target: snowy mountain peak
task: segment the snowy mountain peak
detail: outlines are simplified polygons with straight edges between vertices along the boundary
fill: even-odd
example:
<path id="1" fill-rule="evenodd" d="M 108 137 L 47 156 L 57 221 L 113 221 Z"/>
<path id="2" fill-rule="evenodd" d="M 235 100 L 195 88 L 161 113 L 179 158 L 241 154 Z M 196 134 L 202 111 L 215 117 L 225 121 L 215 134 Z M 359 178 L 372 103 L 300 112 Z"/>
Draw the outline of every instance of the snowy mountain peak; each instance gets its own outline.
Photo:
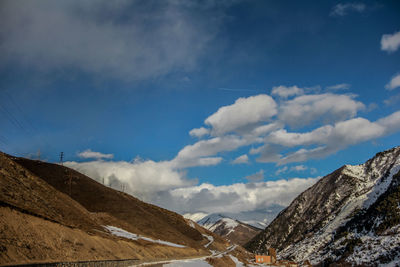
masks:
<path id="1" fill-rule="evenodd" d="M 333 261 L 348 261 L 353 264 L 351 256 L 354 252 L 355 242 L 362 242 L 363 233 L 361 235 L 355 230 L 363 227 L 366 214 L 379 214 L 374 216 L 378 220 L 372 224 L 371 229 L 378 227 L 382 224 L 382 221 L 389 220 L 391 223 L 385 223 L 384 229 L 391 227 L 398 227 L 392 223 L 400 220 L 400 216 L 396 217 L 400 212 L 400 186 L 398 195 L 396 195 L 397 186 L 400 182 L 400 146 L 390 150 L 379 153 L 365 163 L 358 165 L 346 165 L 323 178 L 310 188 L 298 196 L 265 230 L 246 245 L 249 250 L 256 252 L 264 252 L 267 246 L 277 248 L 281 257 L 293 259 L 297 261 L 308 259 L 314 264 Z M 379 206 L 379 203 L 394 203 L 391 211 L 397 219 L 386 219 L 389 215 L 381 213 L 387 206 Z M 400 232 L 391 240 L 392 244 L 400 246 Z M 385 253 L 392 253 L 390 246 Z M 339 238 L 343 238 L 347 237 L 337 244 Z M 381 237 L 374 237 L 373 240 L 380 240 Z M 382 263 L 374 258 L 372 262 Z M 364 234 L 371 237 L 371 232 Z M 373 232 L 373 236 L 377 233 Z"/>
<path id="2" fill-rule="evenodd" d="M 245 244 L 247 242 L 257 234 L 261 231 L 261 229 L 247 224 L 240 221 L 219 213 L 211 214 L 204 216 L 204 213 L 197 213 L 193 214 L 185 214 L 184 216 L 185 218 L 193 220 L 197 218 L 202 218 L 196 221 L 198 224 L 211 231 L 225 238 L 234 243 L 241 245 Z"/>

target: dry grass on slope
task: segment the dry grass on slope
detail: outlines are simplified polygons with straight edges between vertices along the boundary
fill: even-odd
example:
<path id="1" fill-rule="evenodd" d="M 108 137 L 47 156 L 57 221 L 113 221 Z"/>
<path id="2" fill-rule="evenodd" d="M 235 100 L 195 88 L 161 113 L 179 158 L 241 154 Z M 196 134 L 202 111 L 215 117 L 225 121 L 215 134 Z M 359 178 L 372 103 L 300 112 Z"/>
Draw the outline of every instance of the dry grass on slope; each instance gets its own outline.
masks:
<path id="1" fill-rule="evenodd" d="M 106 213 L 123 222 L 123 225 L 120 224 L 115 226 L 121 227 L 128 231 L 159 239 L 181 244 L 188 246 L 201 248 L 202 246 L 199 241 L 203 240 L 202 235 L 196 230 L 188 225 L 184 218 L 180 215 L 162 208 L 143 202 L 132 196 L 107 187 L 78 172 L 63 166 L 20 158 L 13 160 L 44 180 L 59 191 L 66 194 L 79 203 L 89 211 L 99 213 Z"/>
<path id="2" fill-rule="evenodd" d="M 207 255 L 205 251 L 202 251 L 191 248 L 178 248 L 160 245 L 143 241 L 130 241 L 110 236 L 91 234 L 79 229 L 69 227 L 34 216 L 23 213 L 7 207 L 0 207 L 0 265 L 13 264 L 85 260 L 133 259 L 131 258 L 150 260 L 155 260 L 171 258 L 192 257 L 198 255 Z"/>

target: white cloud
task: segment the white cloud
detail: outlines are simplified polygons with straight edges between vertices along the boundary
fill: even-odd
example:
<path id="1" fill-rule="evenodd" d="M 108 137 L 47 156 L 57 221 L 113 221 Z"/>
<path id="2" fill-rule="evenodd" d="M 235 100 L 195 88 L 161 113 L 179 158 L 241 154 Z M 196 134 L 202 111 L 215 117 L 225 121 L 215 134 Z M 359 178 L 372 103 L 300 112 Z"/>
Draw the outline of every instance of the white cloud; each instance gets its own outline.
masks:
<path id="1" fill-rule="evenodd" d="M 279 122 L 275 122 L 273 123 L 272 123 L 256 127 L 251 131 L 250 135 L 256 136 L 256 137 L 265 135 L 272 131 L 277 129 L 283 127 L 283 124 Z"/>
<path id="2" fill-rule="evenodd" d="M 261 147 L 250 149 L 250 154 L 261 154 L 255 161 L 275 163 L 282 165 L 294 162 L 303 162 L 312 159 L 320 159 L 344 149 L 352 145 L 382 137 L 400 130 L 400 111 L 399 111 L 373 122 L 363 118 L 355 118 L 348 120 L 338 122 L 333 125 L 326 125 L 309 132 L 299 133 L 295 133 L 289 132 L 285 129 L 280 129 L 273 132 L 263 140 L 266 142 Z M 289 169 L 281 168 L 277 174 L 287 171 Z M 285 153 L 281 153 L 288 150 L 286 148 L 294 148 L 301 147 L 294 150 L 290 150 Z"/>
<path id="3" fill-rule="evenodd" d="M 356 12 L 361 13 L 365 11 L 366 9 L 366 5 L 362 3 L 352 2 L 354 3 L 348 3 L 344 4 L 340 3 L 334 6 L 331 11 L 330 15 L 333 16 L 339 16 L 339 17 L 347 15 L 350 12 Z"/>
<path id="4" fill-rule="evenodd" d="M 382 120 L 375 123 L 369 121 L 363 118 L 356 118 L 345 121 L 338 122 L 333 126 L 323 126 L 311 132 L 305 133 L 288 133 L 284 131 L 274 132 L 270 140 L 275 144 L 290 147 L 300 146 L 321 145 L 317 147 L 309 149 L 302 148 L 294 152 L 290 152 L 285 156 L 281 156 L 276 162 L 280 165 L 295 162 L 302 162 L 311 159 L 317 159 L 325 157 L 345 148 L 351 145 L 378 138 L 387 133 L 388 129 L 394 127 L 400 116 L 394 115 L 386 118 L 386 120 Z M 385 123 L 388 127 L 384 127 Z"/>
<path id="5" fill-rule="evenodd" d="M 115 156 L 112 154 L 105 154 L 98 152 L 93 151 L 90 149 L 88 149 L 84 151 L 77 154 L 80 158 L 83 158 L 88 159 L 90 158 L 95 159 L 111 159 Z"/>
<path id="6" fill-rule="evenodd" d="M 315 183 L 320 178 L 309 178 L 305 179 L 297 178 L 287 180 L 283 179 L 282 180 L 252 183 L 245 184 L 240 183 L 224 186 L 216 186 L 209 184 L 203 184 L 196 186 L 169 190 L 167 194 L 159 195 L 159 199 L 155 203 L 163 204 L 171 209 L 179 212 L 196 211 L 202 211 L 207 213 L 222 212 L 237 212 L 252 211 L 270 206 L 276 204 L 283 206 L 287 206 L 296 196 Z"/>
<path id="7" fill-rule="evenodd" d="M 400 46 L 400 31 L 398 32 L 393 33 L 395 34 L 385 34 L 382 36 L 381 43 L 381 50 L 389 52 L 393 52 L 397 51 Z"/>
<path id="8" fill-rule="evenodd" d="M 242 155 L 238 157 L 232 161 L 232 164 L 247 164 L 249 162 L 249 158 L 248 158 L 247 154 L 243 154 L 245 155 Z"/>
<path id="9" fill-rule="evenodd" d="M 379 119 L 376 123 L 381 126 L 384 127 L 385 131 L 385 134 L 390 134 L 400 130 L 400 111 L 398 111 L 386 117 Z"/>
<path id="10" fill-rule="evenodd" d="M 200 138 L 204 136 L 209 134 L 210 130 L 206 128 L 202 127 L 198 128 L 196 128 L 191 130 L 189 133 L 192 137 L 195 137 Z"/>
<path id="11" fill-rule="evenodd" d="M 278 87 L 273 87 L 271 94 L 274 95 L 276 95 L 283 98 L 287 98 L 291 96 L 300 95 L 301 95 L 304 93 L 303 89 L 300 88 L 296 86 L 287 87 L 285 86 L 276 86 Z"/>
<path id="12" fill-rule="evenodd" d="M 140 160 L 136 160 L 133 162 L 129 162 L 121 161 L 117 162 L 109 161 L 96 161 L 77 163 L 79 162 L 65 162 L 64 165 L 74 169 L 102 183 L 104 179 L 104 184 L 112 187 L 121 190 L 121 185 L 125 185 L 127 192 L 146 201 L 151 201 L 153 197 L 157 192 L 196 184 L 197 180 L 189 180 L 185 177 L 185 173 L 174 170 L 169 162 L 155 162 L 150 160 L 144 161 Z"/>
<path id="13" fill-rule="evenodd" d="M 391 81 L 384 87 L 388 90 L 393 90 L 399 87 L 400 87 L 400 74 L 398 74 L 391 78 Z"/>
<path id="14" fill-rule="evenodd" d="M 280 153 L 281 147 L 269 143 L 265 143 L 264 145 L 257 148 L 252 148 L 249 153 L 254 155 L 255 154 L 260 154 L 260 155 L 256 160 L 257 162 L 270 163 L 274 163 L 278 162 L 281 158 L 282 156 L 278 153 Z"/>
<path id="15" fill-rule="evenodd" d="M 292 100 L 287 101 L 282 104 L 280 108 L 279 117 L 282 122 L 284 122 L 293 127 L 301 127 L 317 122 L 322 122 L 326 123 L 335 122 L 354 117 L 358 111 L 365 108 L 364 104 L 355 100 L 353 95 L 342 95 L 327 93 L 326 94 L 308 95 L 299 96 Z"/>
<path id="16" fill-rule="evenodd" d="M 20 63 L 34 69 L 50 71 L 69 69 L 76 69 L 91 74 L 120 79 L 126 81 L 137 80 L 160 76 L 176 70 L 186 71 L 195 68 L 198 58 L 202 56 L 210 41 L 214 39 L 218 32 L 224 16 L 224 9 L 195 5 L 189 5 L 182 1 L 81 1 L 77 0 L 61 1 L 42 0 L 33 2 L 29 1 L 22 4 L 13 0 L 1 2 L 0 21 L 1 27 L 0 36 L 2 40 L 0 58 L 0 62 L 13 64 Z"/>
<path id="17" fill-rule="evenodd" d="M 222 135 L 256 123 L 270 120 L 273 116 L 277 114 L 276 105 L 275 101 L 269 95 L 259 94 L 261 95 L 251 96 L 247 98 L 240 98 L 236 100 L 234 104 L 219 108 L 217 112 L 208 117 L 205 121 L 206 124 L 212 126 L 212 134 L 217 135 Z"/>
<path id="18" fill-rule="evenodd" d="M 192 145 L 188 145 L 181 149 L 176 157 L 172 161 L 175 167 L 180 168 L 195 166 L 215 165 L 221 162 L 222 158 L 216 157 L 208 158 L 224 151 L 232 151 L 249 143 L 244 139 L 234 135 L 229 135 L 227 136 L 219 137 L 215 137 L 211 139 L 203 140 L 199 141 Z"/>
<path id="19" fill-rule="evenodd" d="M 288 147 L 293 147 L 303 145 L 319 144 L 323 143 L 331 136 L 333 127 L 328 125 L 316 129 L 310 132 L 302 133 L 295 133 L 287 132 L 287 130 L 283 129 L 273 132 L 265 139 L 269 143 L 283 146 Z"/>
<path id="20" fill-rule="evenodd" d="M 255 218 L 259 221 L 270 207 L 276 210 L 269 216 L 275 216 L 278 211 L 285 207 L 300 193 L 315 183 L 320 178 L 309 178 L 305 179 L 297 178 L 285 180 L 262 182 L 240 183 L 224 186 L 218 186 L 207 184 L 195 185 L 198 180 L 190 180 L 185 177 L 185 172 L 175 171 L 172 162 L 160 162 L 137 160 L 131 162 L 114 162 L 96 161 L 79 163 L 75 162 L 66 162 L 65 165 L 85 174 L 101 183 L 104 181 L 105 185 L 121 190 L 123 184 L 125 187 L 125 191 L 143 200 L 180 213 L 198 211 L 209 213 L 218 212 L 244 213 L 246 219 Z M 264 172 L 262 171 L 246 178 L 253 180 L 262 179 Z"/>
<path id="21" fill-rule="evenodd" d="M 351 85 L 346 83 L 342 83 L 340 84 L 329 86 L 326 87 L 327 90 L 335 91 L 340 90 L 348 90 L 351 86 Z"/>
<path id="22" fill-rule="evenodd" d="M 245 177 L 248 181 L 252 182 L 256 182 L 260 181 L 264 179 L 264 170 L 260 170 L 260 171 L 251 175 Z"/>

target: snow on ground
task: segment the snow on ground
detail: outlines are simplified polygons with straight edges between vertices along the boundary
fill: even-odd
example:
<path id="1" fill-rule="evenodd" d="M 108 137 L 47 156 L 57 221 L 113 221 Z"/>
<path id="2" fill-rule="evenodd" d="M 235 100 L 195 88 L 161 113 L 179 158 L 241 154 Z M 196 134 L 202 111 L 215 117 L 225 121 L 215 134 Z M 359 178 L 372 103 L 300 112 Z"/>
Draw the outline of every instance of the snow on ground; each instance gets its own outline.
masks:
<path id="1" fill-rule="evenodd" d="M 184 218 L 189 219 L 193 221 L 197 222 L 205 217 L 209 215 L 209 214 L 201 212 L 197 212 L 199 213 L 187 213 L 183 215 Z"/>
<path id="2" fill-rule="evenodd" d="M 195 228 L 195 224 L 192 220 L 188 219 L 187 218 L 188 224 L 189 226 L 193 228 Z"/>
<path id="3" fill-rule="evenodd" d="M 284 249 L 279 255 L 286 257 L 289 255 L 294 255 L 297 261 L 308 258 L 313 264 L 321 261 L 327 257 L 332 256 L 330 252 L 321 254 L 325 246 L 332 241 L 335 231 L 342 225 L 351 219 L 351 215 L 358 209 L 367 209 L 371 204 L 375 202 L 378 197 L 387 190 L 392 180 L 393 175 L 397 173 L 400 169 L 400 158 L 394 159 L 392 154 L 375 158 L 371 163 L 370 168 L 366 167 L 367 163 L 359 165 L 347 165 L 343 168 L 342 173 L 338 178 L 337 182 L 346 175 L 358 179 L 359 181 L 358 185 L 337 214 L 328 218 L 327 224 L 311 237 L 303 239 L 302 241 L 291 245 Z M 383 176 L 390 167 L 390 173 L 388 177 Z M 336 194 L 337 199 L 341 195 Z M 387 162 L 394 163 L 389 165 Z M 379 180 L 375 178 L 380 177 Z"/>
<path id="4" fill-rule="evenodd" d="M 209 229 L 214 232 L 217 227 L 223 224 L 225 224 L 225 228 L 228 228 L 229 230 L 229 232 L 225 235 L 227 236 L 232 232 L 233 232 L 236 227 L 237 227 L 239 223 L 236 221 L 232 219 L 228 218 L 222 218 L 219 223 L 216 223 L 212 226 Z"/>
<path id="5" fill-rule="evenodd" d="M 362 244 L 354 248 L 353 254 L 348 257 L 347 261 L 355 263 L 359 265 L 372 262 L 376 262 L 381 257 L 393 251 L 397 251 L 396 259 L 393 260 L 388 266 L 391 264 L 400 263 L 400 225 L 398 225 L 388 230 L 388 233 L 392 234 L 384 235 L 380 236 L 371 234 L 369 235 L 365 235 L 361 237 Z"/>
<path id="6" fill-rule="evenodd" d="M 154 262 L 143 263 L 138 265 L 131 265 L 134 266 L 152 266 L 156 265 L 159 266 L 178 267 L 187 267 L 191 266 L 196 267 L 206 267 L 213 266 L 206 262 L 206 258 L 209 256 L 205 256 L 203 257 L 193 259 L 177 260 L 170 260 Z"/>
<path id="7" fill-rule="evenodd" d="M 206 248 L 214 242 L 214 238 L 212 236 L 204 234 L 201 234 L 209 240 L 209 241 L 210 242 L 203 246 Z"/>
<path id="8" fill-rule="evenodd" d="M 212 266 L 204 260 L 196 259 L 198 260 L 186 260 L 173 262 L 163 265 L 165 267 L 184 267 L 188 266 L 193 267 L 205 267 Z"/>
<path id="9" fill-rule="evenodd" d="M 186 247 L 186 246 L 166 241 L 160 240 L 156 240 L 146 237 L 136 234 L 132 233 L 120 228 L 113 226 L 102 226 L 107 230 L 113 235 L 133 240 L 137 240 L 141 239 L 150 242 L 156 243 L 173 247 L 182 248 Z"/>

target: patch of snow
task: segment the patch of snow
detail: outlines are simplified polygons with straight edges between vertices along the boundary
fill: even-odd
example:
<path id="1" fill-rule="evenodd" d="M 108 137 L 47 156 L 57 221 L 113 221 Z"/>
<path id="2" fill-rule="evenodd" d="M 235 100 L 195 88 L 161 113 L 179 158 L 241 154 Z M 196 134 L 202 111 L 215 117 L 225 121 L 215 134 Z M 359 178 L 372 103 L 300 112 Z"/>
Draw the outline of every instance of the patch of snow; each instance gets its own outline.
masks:
<path id="1" fill-rule="evenodd" d="M 201 234 L 209 240 L 209 241 L 210 242 L 203 246 L 206 248 L 214 242 L 214 238 L 212 236 L 204 234 Z"/>
<path id="2" fill-rule="evenodd" d="M 160 240 L 156 240 L 146 237 L 136 234 L 132 233 L 120 228 L 114 226 L 110 226 L 109 225 L 105 226 L 102 226 L 107 230 L 113 235 L 133 240 L 137 240 L 141 239 L 149 242 L 156 243 L 173 247 L 182 248 L 186 247 L 186 246 L 166 241 Z"/>
<path id="3" fill-rule="evenodd" d="M 266 223 L 259 221 L 252 220 L 244 221 L 245 220 L 241 221 L 244 223 L 260 229 L 261 230 L 266 228 L 267 227 L 267 223 Z"/>
<path id="4" fill-rule="evenodd" d="M 195 225 L 193 221 L 189 219 L 187 219 L 188 221 L 188 225 L 193 228 L 195 228 Z"/>
<path id="5" fill-rule="evenodd" d="M 229 229 L 229 232 L 225 235 L 228 235 L 234 231 L 234 230 L 239 224 L 238 222 L 232 219 L 228 218 L 222 218 L 211 226 L 208 225 L 210 224 L 205 225 L 206 228 L 210 227 L 209 228 L 209 230 L 214 232 L 219 226 L 224 225 L 224 229 L 225 228 Z"/>
<path id="6" fill-rule="evenodd" d="M 136 265 L 131 265 L 134 266 L 138 266 L 155 265 L 159 265 L 173 267 L 185 267 L 189 266 L 200 267 L 207 267 L 212 266 L 205 261 L 208 256 L 192 259 L 176 260 L 168 260 L 155 262 L 151 262 L 143 263 Z"/>
<path id="7" fill-rule="evenodd" d="M 209 215 L 209 214 L 202 212 L 199 212 L 195 213 L 189 213 L 183 214 L 183 217 L 187 219 L 189 219 L 196 222 L 200 221 L 200 220 Z"/>

